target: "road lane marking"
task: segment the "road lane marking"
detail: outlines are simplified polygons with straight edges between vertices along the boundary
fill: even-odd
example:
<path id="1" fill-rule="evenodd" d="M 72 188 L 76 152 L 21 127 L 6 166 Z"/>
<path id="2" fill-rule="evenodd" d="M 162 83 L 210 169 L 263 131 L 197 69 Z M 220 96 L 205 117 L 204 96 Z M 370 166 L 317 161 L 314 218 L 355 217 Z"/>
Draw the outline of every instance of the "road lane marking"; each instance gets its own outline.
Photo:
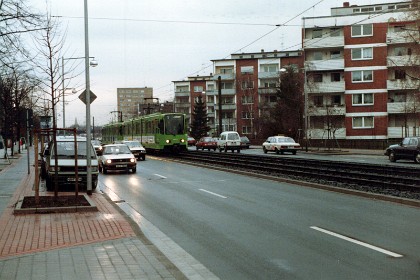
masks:
<path id="1" fill-rule="evenodd" d="M 159 177 L 163 179 L 166 179 L 167 177 L 157 174 L 154 174 L 154 175 Z"/>
<path id="2" fill-rule="evenodd" d="M 327 234 L 336 237 L 365 247 L 382 253 L 393 257 L 398 258 L 403 257 L 403 255 L 398 254 L 381 248 L 355 239 L 346 236 L 321 228 L 315 226 L 311 226 L 310 228 Z"/>
<path id="3" fill-rule="evenodd" d="M 226 199 L 227 197 L 221 195 L 210 191 L 208 191 L 204 189 L 199 189 L 199 190 L 213 195 L 219 197 Z"/>

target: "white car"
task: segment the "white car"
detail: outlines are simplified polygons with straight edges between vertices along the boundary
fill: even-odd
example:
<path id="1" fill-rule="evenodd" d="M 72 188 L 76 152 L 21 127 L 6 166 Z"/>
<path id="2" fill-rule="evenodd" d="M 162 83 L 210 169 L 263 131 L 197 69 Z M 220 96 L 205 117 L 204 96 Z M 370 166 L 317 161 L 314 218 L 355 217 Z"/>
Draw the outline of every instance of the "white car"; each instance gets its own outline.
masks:
<path id="1" fill-rule="evenodd" d="M 298 149 L 301 149 L 300 144 L 296 143 L 293 138 L 284 136 L 270 136 L 272 137 L 268 137 L 266 141 L 262 144 L 262 147 L 265 154 L 269 151 L 275 152 L 278 154 L 282 154 L 285 152 L 290 152 L 295 155 Z"/>
<path id="2" fill-rule="evenodd" d="M 137 161 L 135 157 L 132 153 L 129 148 L 126 144 L 111 144 L 103 146 L 103 151 L 99 159 L 99 171 L 103 173 L 103 174 L 107 174 L 109 170 L 118 171 L 124 171 L 128 173 L 130 169 L 132 173 L 136 173 L 136 169 Z"/>
<path id="3" fill-rule="evenodd" d="M 233 152 L 236 150 L 239 153 L 241 149 L 241 139 L 237 131 L 226 131 L 221 133 L 218 141 L 217 142 L 217 146 L 219 150 L 219 152 L 230 150 Z"/>
<path id="4" fill-rule="evenodd" d="M 124 140 L 126 141 L 122 141 L 122 143 L 127 145 L 128 146 L 130 150 L 137 159 L 140 160 L 140 159 L 144 161 L 146 157 L 146 149 L 141 145 L 139 141 L 132 141 Z"/>

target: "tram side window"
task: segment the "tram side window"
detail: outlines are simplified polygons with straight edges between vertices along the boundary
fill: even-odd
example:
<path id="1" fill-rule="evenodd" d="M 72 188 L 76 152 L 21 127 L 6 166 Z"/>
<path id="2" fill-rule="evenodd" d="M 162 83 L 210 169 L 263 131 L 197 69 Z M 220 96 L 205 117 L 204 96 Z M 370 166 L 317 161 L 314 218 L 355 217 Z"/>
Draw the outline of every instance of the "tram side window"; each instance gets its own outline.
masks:
<path id="1" fill-rule="evenodd" d="M 159 127 L 159 132 L 162 133 L 164 132 L 164 122 L 162 118 L 159 122 L 158 129 Z"/>

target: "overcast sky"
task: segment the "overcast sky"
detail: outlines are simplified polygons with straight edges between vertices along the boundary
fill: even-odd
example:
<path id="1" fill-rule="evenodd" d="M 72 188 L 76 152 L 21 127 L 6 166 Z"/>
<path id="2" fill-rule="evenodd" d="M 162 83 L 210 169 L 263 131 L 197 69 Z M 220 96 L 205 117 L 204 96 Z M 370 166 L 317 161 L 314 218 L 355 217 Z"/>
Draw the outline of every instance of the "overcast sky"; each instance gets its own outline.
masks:
<path id="1" fill-rule="evenodd" d="M 174 94 L 172 81 L 182 80 L 191 75 L 207 75 L 212 72 L 212 65 L 210 60 L 226 58 L 236 52 L 253 52 L 279 50 L 294 50 L 300 48 L 301 38 L 302 17 L 330 15 L 330 8 L 342 6 L 345 1 L 327 0 L 215 0 L 209 1 L 194 0 L 88 0 L 90 56 L 95 56 L 100 65 L 90 71 L 91 89 L 98 97 L 91 105 L 91 114 L 95 119 L 95 125 L 107 124 L 115 116 L 110 112 L 117 109 L 116 89 L 126 87 L 153 87 L 155 96 L 162 102 L 173 99 Z M 65 46 L 67 57 L 84 57 L 84 0 L 28 0 L 28 4 L 40 11 L 50 10 L 53 16 L 61 16 L 62 28 L 67 28 L 67 36 Z M 77 98 L 80 92 L 66 99 L 70 101 L 66 107 L 66 125 L 72 125 L 77 117 L 78 124 L 85 124 L 85 105 Z M 84 89 L 84 73 L 68 86 L 77 86 L 79 91 Z M 354 0 L 350 4 L 373 4 L 398 1 Z M 62 124 L 62 116 L 59 112 L 58 124 Z M 287 23 L 287 26 L 278 27 L 274 25 Z M 81 70 L 85 67 L 81 59 Z M 262 39 L 256 40 L 268 33 Z M 57 110 L 62 111 L 61 105 Z"/>

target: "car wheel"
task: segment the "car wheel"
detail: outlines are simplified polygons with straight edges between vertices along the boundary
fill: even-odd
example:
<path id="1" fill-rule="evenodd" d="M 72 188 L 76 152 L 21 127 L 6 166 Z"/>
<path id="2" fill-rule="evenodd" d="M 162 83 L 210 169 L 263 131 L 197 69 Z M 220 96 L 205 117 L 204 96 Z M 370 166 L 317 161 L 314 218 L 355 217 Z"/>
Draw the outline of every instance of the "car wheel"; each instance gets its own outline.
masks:
<path id="1" fill-rule="evenodd" d="M 96 189 L 98 184 L 98 180 L 94 180 L 96 181 L 92 182 L 92 189 L 95 190 Z"/>
<path id="2" fill-rule="evenodd" d="M 414 160 L 416 163 L 420 163 L 420 153 L 416 155 L 414 159 Z"/>
<path id="3" fill-rule="evenodd" d="M 389 155 L 389 161 L 394 162 L 396 162 L 396 157 L 394 152 L 392 150 Z"/>
<path id="4" fill-rule="evenodd" d="M 292 153 L 293 155 L 297 155 L 295 154 L 298 152 L 294 151 Z"/>
<path id="5" fill-rule="evenodd" d="M 237 153 L 240 153 L 240 149 L 237 149 Z"/>
<path id="6" fill-rule="evenodd" d="M 219 148 L 219 152 L 222 152 L 222 148 L 220 146 Z"/>
<path id="7" fill-rule="evenodd" d="M 199 148 L 200 147 L 196 146 L 196 150 L 199 150 Z"/>
<path id="8" fill-rule="evenodd" d="M 132 173 L 136 173 L 136 167 L 134 168 L 132 168 Z"/>
<path id="9" fill-rule="evenodd" d="M 279 154 L 281 152 L 276 148 L 275 150 L 276 154 Z"/>
<path id="10" fill-rule="evenodd" d="M 264 146 L 263 149 L 263 151 L 266 155 L 268 151 L 267 150 Z"/>
<path id="11" fill-rule="evenodd" d="M 145 161 L 145 156 L 142 156 L 141 159 L 143 161 Z"/>
<path id="12" fill-rule="evenodd" d="M 107 174 L 108 171 L 107 170 L 103 165 L 102 169 L 102 173 L 105 174 Z"/>
<path id="13" fill-rule="evenodd" d="M 213 151 L 216 151 L 216 148 L 214 148 Z"/>

